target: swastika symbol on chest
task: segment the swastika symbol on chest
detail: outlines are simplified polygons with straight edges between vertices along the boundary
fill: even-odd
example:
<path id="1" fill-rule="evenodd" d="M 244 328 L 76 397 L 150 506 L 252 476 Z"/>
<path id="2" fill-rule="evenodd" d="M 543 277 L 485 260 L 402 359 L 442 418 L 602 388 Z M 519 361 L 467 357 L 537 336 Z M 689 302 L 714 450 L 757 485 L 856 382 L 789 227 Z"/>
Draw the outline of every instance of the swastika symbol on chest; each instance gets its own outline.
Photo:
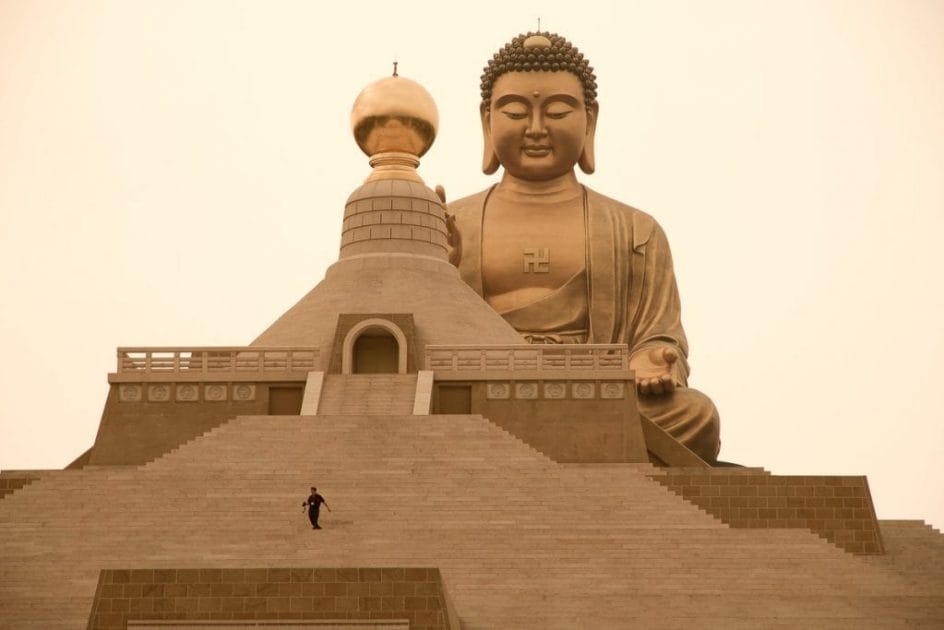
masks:
<path id="1" fill-rule="evenodd" d="M 549 273 L 549 248 L 526 248 L 523 252 L 524 273 Z"/>

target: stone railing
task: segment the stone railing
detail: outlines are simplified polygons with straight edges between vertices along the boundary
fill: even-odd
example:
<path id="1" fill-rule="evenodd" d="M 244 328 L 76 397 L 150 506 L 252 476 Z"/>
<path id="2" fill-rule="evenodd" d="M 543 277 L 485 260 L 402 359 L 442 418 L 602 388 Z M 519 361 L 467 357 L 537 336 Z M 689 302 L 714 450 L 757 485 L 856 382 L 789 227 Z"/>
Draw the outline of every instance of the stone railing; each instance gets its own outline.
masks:
<path id="1" fill-rule="evenodd" d="M 319 369 L 319 349 L 312 347 L 125 347 L 117 349 L 117 373 L 123 375 L 186 375 L 232 373 L 289 372 L 307 372 Z"/>
<path id="2" fill-rule="evenodd" d="M 448 346 L 426 346 L 425 369 L 440 372 L 554 372 L 595 371 L 628 371 L 628 347 L 624 344 L 582 344 L 536 345 L 524 344 L 520 345 Z"/>

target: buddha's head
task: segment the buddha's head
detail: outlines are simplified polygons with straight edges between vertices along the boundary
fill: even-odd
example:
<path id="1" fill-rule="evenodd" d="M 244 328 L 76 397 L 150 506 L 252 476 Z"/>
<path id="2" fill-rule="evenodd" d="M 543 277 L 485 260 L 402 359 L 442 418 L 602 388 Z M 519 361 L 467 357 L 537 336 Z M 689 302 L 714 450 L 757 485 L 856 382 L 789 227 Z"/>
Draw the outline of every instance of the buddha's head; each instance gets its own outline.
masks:
<path id="1" fill-rule="evenodd" d="M 554 33 L 530 33 L 517 36 L 494 55 L 485 68 L 481 84 L 482 102 L 480 108 L 484 140 L 483 172 L 493 174 L 501 164 L 510 175 L 526 180 L 539 181 L 555 178 L 572 171 L 576 163 L 588 175 L 595 170 L 593 144 L 598 112 L 595 77 L 586 59 L 570 42 Z"/>

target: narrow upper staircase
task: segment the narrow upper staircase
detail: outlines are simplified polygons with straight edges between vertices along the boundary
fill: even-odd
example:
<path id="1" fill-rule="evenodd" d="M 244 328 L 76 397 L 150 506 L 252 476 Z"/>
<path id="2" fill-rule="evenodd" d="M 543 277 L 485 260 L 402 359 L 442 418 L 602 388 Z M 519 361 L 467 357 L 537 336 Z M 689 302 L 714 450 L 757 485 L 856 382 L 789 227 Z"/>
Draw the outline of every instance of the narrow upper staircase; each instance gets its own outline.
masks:
<path id="1" fill-rule="evenodd" d="M 318 415 L 407 415 L 412 413 L 417 380 L 417 375 L 383 374 L 370 374 L 342 375 L 334 374 L 325 376 Z"/>

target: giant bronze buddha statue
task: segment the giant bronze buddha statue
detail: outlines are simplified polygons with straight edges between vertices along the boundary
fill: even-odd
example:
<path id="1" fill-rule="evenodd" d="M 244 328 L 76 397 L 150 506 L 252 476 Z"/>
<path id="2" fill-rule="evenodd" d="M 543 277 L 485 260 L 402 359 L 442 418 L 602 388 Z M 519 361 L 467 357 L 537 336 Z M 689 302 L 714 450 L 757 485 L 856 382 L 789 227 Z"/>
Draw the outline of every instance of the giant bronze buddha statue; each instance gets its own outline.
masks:
<path id="1" fill-rule="evenodd" d="M 668 242 L 662 229 L 650 215 L 591 190 L 576 179 L 575 165 L 588 175 L 594 171 L 594 140 L 598 116 L 595 76 L 587 60 L 571 43 L 554 33 L 520 34 L 492 57 L 482 77 L 480 112 L 485 145 L 483 171 L 489 175 L 504 167 L 502 179 L 489 189 L 448 204 L 454 218 L 453 259 L 465 281 L 531 343 L 626 343 L 630 348 L 630 367 L 636 371 L 639 411 L 709 463 L 716 460 L 720 445 L 718 412 L 707 396 L 688 387 L 688 347 L 680 316 L 680 303 Z"/>

